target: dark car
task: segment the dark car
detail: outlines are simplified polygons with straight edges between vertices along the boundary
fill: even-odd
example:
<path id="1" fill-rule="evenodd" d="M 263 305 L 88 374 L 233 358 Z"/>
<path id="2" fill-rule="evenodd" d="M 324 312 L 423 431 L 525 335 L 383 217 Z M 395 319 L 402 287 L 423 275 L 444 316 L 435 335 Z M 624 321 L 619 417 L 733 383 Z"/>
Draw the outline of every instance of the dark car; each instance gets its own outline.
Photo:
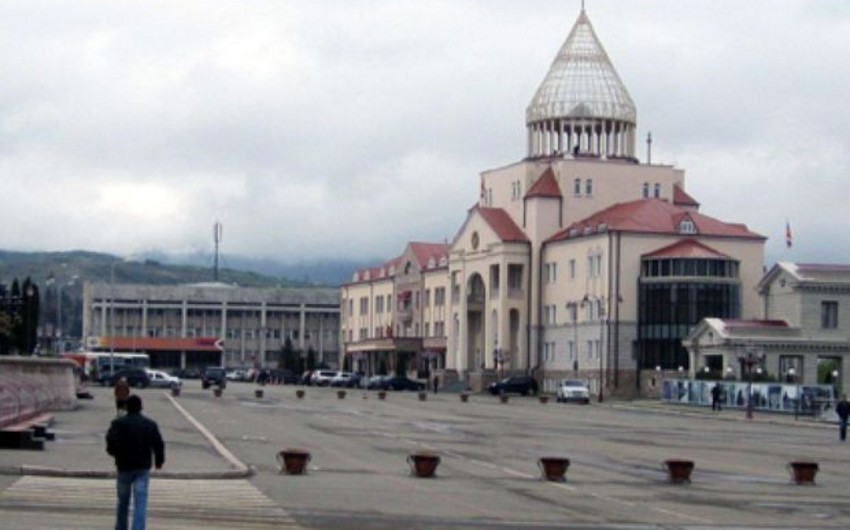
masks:
<path id="1" fill-rule="evenodd" d="M 425 384 L 407 378 L 402 376 L 393 376 L 380 380 L 374 387 L 379 390 L 408 391 L 418 391 L 425 390 Z"/>
<path id="2" fill-rule="evenodd" d="M 226 371 L 224 368 L 216 367 L 207 367 L 204 371 L 201 378 L 202 388 L 206 389 L 214 385 L 218 386 L 221 388 L 225 388 L 226 384 Z"/>
<path id="3" fill-rule="evenodd" d="M 146 370 L 139 368 L 131 368 L 127 369 L 117 370 L 114 374 L 110 374 L 104 381 L 105 384 L 109 386 L 115 386 L 121 378 L 125 378 L 130 387 L 135 387 L 144 388 L 150 386 L 150 378 Z"/>
<path id="4" fill-rule="evenodd" d="M 272 369 L 269 374 L 272 381 L 281 384 L 297 384 L 299 381 L 299 377 L 290 370 L 280 369 Z"/>
<path id="5" fill-rule="evenodd" d="M 492 383 L 488 386 L 488 390 L 492 395 L 515 394 L 520 394 L 524 396 L 530 394 L 535 395 L 538 391 L 538 384 L 534 378 L 527 376 L 511 376 L 496 382 Z"/>

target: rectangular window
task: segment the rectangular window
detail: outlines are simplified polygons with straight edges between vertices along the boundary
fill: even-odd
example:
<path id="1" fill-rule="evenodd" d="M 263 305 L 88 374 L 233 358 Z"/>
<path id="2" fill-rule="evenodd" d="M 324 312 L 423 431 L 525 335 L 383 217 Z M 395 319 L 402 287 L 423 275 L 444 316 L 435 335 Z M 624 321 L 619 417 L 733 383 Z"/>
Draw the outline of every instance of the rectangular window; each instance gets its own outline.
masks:
<path id="1" fill-rule="evenodd" d="M 551 281 L 551 283 L 556 283 L 557 281 L 557 263 L 553 262 L 550 267 Z"/>
<path id="2" fill-rule="evenodd" d="M 431 291 L 430 289 L 426 289 L 424 295 L 424 307 L 430 307 Z"/>
<path id="3" fill-rule="evenodd" d="M 821 306 L 821 329 L 836 329 L 838 326 L 838 301 L 822 301 Z"/>
<path id="4" fill-rule="evenodd" d="M 368 301 L 369 301 L 368 297 L 361 297 L 360 302 L 360 315 L 364 315 L 368 314 Z"/>
<path id="5" fill-rule="evenodd" d="M 592 179 L 586 179 L 585 186 L 585 194 L 589 196 L 593 195 L 593 183 Z"/>
<path id="6" fill-rule="evenodd" d="M 576 270 L 576 264 L 575 259 L 570 259 L 569 262 L 569 277 L 571 280 L 575 278 Z"/>
<path id="7" fill-rule="evenodd" d="M 574 181 L 574 195 L 579 196 L 581 195 L 581 179 L 576 178 Z"/>
<path id="8" fill-rule="evenodd" d="M 661 187 L 660 183 L 655 183 L 654 186 L 654 197 L 656 198 L 660 198 L 661 194 Z"/>
<path id="9" fill-rule="evenodd" d="M 384 302 L 383 296 L 377 296 L 375 300 L 375 312 L 379 314 L 383 313 L 383 300 Z"/>
<path id="10" fill-rule="evenodd" d="M 587 359 L 592 359 L 593 357 L 593 341 L 588 339 L 587 344 Z"/>

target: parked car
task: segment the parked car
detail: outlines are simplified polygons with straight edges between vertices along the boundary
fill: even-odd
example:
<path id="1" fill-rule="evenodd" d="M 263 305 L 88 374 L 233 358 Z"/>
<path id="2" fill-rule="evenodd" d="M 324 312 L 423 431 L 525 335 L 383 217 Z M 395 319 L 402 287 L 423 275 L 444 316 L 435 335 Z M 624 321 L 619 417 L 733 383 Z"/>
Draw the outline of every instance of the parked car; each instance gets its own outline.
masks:
<path id="1" fill-rule="evenodd" d="M 173 388 L 182 386 L 182 381 L 177 377 L 158 370 L 147 369 L 147 373 L 150 380 L 150 386 L 154 388 Z"/>
<path id="2" fill-rule="evenodd" d="M 126 379 L 129 386 L 143 388 L 150 386 L 150 379 L 145 369 L 141 368 L 129 368 L 127 369 L 117 370 L 114 374 L 110 374 L 104 381 L 104 384 L 111 386 L 115 386 L 118 381 L 122 378 Z"/>
<path id="3" fill-rule="evenodd" d="M 311 384 L 315 386 L 329 386 L 331 381 L 336 375 L 338 371 L 326 370 L 318 370 L 313 372 L 311 376 Z"/>
<path id="4" fill-rule="evenodd" d="M 290 370 L 280 369 L 274 369 L 270 370 L 270 379 L 276 383 L 283 384 L 297 384 L 300 380 L 298 376 Z"/>
<path id="5" fill-rule="evenodd" d="M 510 376 L 499 381 L 492 383 L 488 386 L 488 390 L 492 395 L 513 394 L 520 394 L 524 396 L 529 394 L 533 395 L 538 392 L 538 384 L 532 377 L 526 376 Z"/>
<path id="6" fill-rule="evenodd" d="M 350 372 L 340 371 L 332 378 L 330 382 L 330 386 L 335 387 L 344 387 L 353 388 L 358 386 L 359 379 L 358 375 Z"/>
<path id="7" fill-rule="evenodd" d="M 556 402 L 576 402 L 586 404 L 590 403 L 590 393 L 588 384 L 585 380 L 577 379 L 565 379 L 560 382 L 557 390 L 556 397 Z"/>
<path id="8" fill-rule="evenodd" d="M 232 369 L 227 371 L 225 376 L 228 381 L 246 381 L 248 378 L 247 371 L 238 369 Z"/>
<path id="9" fill-rule="evenodd" d="M 369 390 L 376 390 L 380 389 L 383 381 L 390 377 L 386 375 L 376 375 L 368 378 L 365 382 L 365 388 Z"/>
<path id="10" fill-rule="evenodd" d="M 202 374 L 200 370 L 196 368 L 188 368 L 186 369 L 176 369 L 171 372 L 172 376 L 182 379 L 200 379 Z"/>
<path id="11" fill-rule="evenodd" d="M 204 371 L 201 380 L 202 388 L 206 389 L 213 385 L 216 385 L 225 389 L 227 380 L 226 375 L 226 371 L 224 368 L 216 367 L 207 367 Z"/>
<path id="12" fill-rule="evenodd" d="M 382 390 L 405 391 L 418 391 L 425 390 L 426 385 L 417 381 L 412 380 L 404 376 L 390 376 L 382 379 L 376 384 L 375 389 Z"/>

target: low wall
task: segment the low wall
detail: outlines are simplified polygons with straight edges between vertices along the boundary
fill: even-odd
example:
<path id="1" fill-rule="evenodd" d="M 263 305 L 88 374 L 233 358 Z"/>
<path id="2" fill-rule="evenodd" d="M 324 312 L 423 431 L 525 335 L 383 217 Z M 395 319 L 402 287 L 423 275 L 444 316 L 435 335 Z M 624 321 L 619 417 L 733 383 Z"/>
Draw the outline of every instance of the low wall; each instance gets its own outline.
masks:
<path id="1" fill-rule="evenodd" d="M 77 406 L 75 363 L 69 360 L 6 356 L 0 356 L 0 427 L 30 419 L 44 412 L 58 410 L 70 410 Z"/>

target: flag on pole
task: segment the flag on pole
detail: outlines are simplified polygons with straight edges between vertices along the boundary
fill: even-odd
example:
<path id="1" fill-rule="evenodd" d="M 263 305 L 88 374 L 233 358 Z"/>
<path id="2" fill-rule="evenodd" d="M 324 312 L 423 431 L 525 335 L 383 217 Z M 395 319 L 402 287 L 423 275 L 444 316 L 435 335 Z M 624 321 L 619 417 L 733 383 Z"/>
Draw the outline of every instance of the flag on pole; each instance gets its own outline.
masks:
<path id="1" fill-rule="evenodd" d="M 786 220 L 785 238 L 786 242 L 786 246 L 787 248 L 791 248 L 793 243 L 793 241 L 791 229 L 790 224 L 788 220 Z"/>
<path id="2" fill-rule="evenodd" d="M 480 200 L 483 201 L 485 200 L 486 192 L 484 180 L 483 175 L 480 178 Z"/>

